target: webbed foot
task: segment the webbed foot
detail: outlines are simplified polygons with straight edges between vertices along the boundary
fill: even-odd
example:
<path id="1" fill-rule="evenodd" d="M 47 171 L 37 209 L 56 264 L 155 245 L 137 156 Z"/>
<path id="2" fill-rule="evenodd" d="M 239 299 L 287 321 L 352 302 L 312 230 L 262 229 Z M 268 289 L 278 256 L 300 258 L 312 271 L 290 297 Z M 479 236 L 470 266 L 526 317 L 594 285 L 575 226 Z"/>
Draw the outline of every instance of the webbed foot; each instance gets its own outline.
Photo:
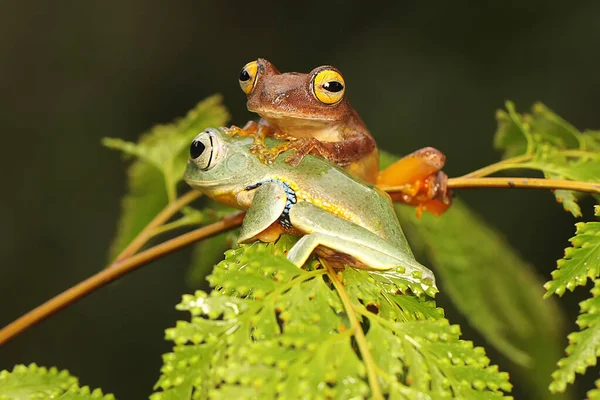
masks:
<path id="1" fill-rule="evenodd" d="M 435 148 L 426 147 L 404 157 L 380 172 L 377 181 L 377 187 L 402 187 L 397 193 L 389 193 L 393 200 L 416 206 L 418 217 L 425 210 L 437 216 L 446 211 L 452 203 L 452 194 L 447 185 L 447 175 L 441 170 L 445 163 L 445 155 Z"/>

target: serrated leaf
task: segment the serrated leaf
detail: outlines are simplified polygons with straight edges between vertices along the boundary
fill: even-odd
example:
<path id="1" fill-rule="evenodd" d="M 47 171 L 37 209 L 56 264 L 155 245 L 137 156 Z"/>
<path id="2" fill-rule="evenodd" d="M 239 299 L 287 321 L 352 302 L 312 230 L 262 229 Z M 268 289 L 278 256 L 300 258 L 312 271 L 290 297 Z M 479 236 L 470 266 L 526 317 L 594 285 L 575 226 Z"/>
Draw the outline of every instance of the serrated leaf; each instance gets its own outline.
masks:
<path id="1" fill-rule="evenodd" d="M 256 243 L 227 251 L 225 259 L 217 265 L 208 280 L 215 289 L 210 295 L 200 291 L 193 296 L 185 296 L 178 309 L 191 311 L 191 322 L 179 322 L 175 328 L 167 330 L 167 338 L 175 343 L 174 352 L 167 355 L 153 399 L 201 399 L 205 398 L 228 399 L 368 398 L 372 394 L 367 372 L 370 368 L 377 373 L 382 392 L 392 398 L 414 399 L 446 397 L 455 398 L 498 398 L 511 389 L 507 375 L 490 366 L 483 350 L 459 339 L 459 327 L 449 325 L 432 299 L 418 285 L 414 287 L 422 296 L 416 296 L 411 290 L 409 281 L 402 282 L 400 277 L 347 269 L 332 277 L 314 260 L 306 269 L 297 268 L 284 257 L 296 239 L 285 235 L 275 244 Z M 367 363 L 355 340 L 355 328 L 350 321 L 348 312 L 355 313 L 361 321 L 369 349 L 376 365 Z M 330 279 L 339 279 L 352 304 L 348 310 Z"/>
<path id="2" fill-rule="evenodd" d="M 44 367 L 40 367 L 35 364 L 30 364 L 29 366 L 21 365 L 15 366 L 11 372 L 5 370 L 0 372 L 0 400 L 47 400 L 53 399 L 60 400 L 114 400 L 114 395 L 104 395 L 100 389 L 91 390 L 88 386 L 80 387 L 77 379 L 69 374 L 66 370 L 60 371 L 54 367 L 49 369 Z"/>
<path id="3" fill-rule="evenodd" d="M 581 209 L 577 201 L 578 200 L 575 192 L 567 190 L 555 190 L 554 194 L 558 202 L 562 204 L 565 210 L 571 213 L 573 217 L 578 218 L 582 216 Z M 547 178 L 554 179 L 549 177 Z"/>
<path id="4" fill-rule="evenodd" d="M 547 291 L 545 297 L 555 294 L 562 296 L 567 289 L 573 291 L 575 287 L 585 285 L 589 279 L 596 279 L 600 274 L 600 222 L 581 222 L 576 224 L 576 235 L 569 240 L 573 247 L 565 249 L 565 257 L 557 261 L 557 269 L 552 272 L 552 280 L 543 285 Z M 596 216 L 600 215 L 598 209 L 596 209 Z"/>
<path id="5" fill-rule="evenodd" d="M 511 168 L 535 169 L 541 171 L 547 179 L 564 179 L 588 182 L 600 182 L 600 143 L 597 132 L 591 132 L 581 133 L 574 127 L 541 103 L 536 103 L 532 108 L 531 114 L 518 114 L 512 102 L 506 102 L 507 112 L 501 110 L 497 112 L 498 125 L 494 140 L 495 146 L 504 151 L 504 158 L 529 155 L 528 159 L 517 162 Z M 575 192 L 557 189 L 554 193 L 558 202 L 575 217 L 580 217 L 581 213 Z"/>
<path id="6" fill-rule="evenodd" d="M 494 146 L 504 151 L 503 157 L 506 158 L 524 154 L 528 152 L 533 145 L 533 139 L 527 125 L 525 125 L 520 116 L 516 113 L 514 104 L 511 102 L 506 102 L 506 107 L 508 111 L 500 110 L 496 111 L 497 129 L 494 138 Z"/>
<path id="7" fill-rule="evenodd" d="M 119 150 L 136 158 L 128 169 L 128 192 L 122 202 L 122 211 L 116 237 L 113 242 L 110 253 L 111 260 L 133 240 L 133 239 L 169 201 L 174 201 L 176 194 L 176 187 L 183 177 L 187 157 L 187 150 L 191 141 L 200 131 L 209 126 L 223 126 L 229 117 L 228 112 L 222 104 L 222 97 L 217 95 L 208 98 L 201 102 L 184 117 L 170 124 L 156 126 L 140 137 L 138 144 L 117 139 L 105 138 L 102 142 L 108 147 Z"/>
<path id="8" fill-rule="evenodd" d="M 567 385 L 574 382 L 576 373 L 584 374 L 589 366 L 595 366 L 597 363 L 597 358 L 600 353 L 600 296 L 600 280 L 594 280 L 594 287 L 591 291 L 592 297 L 580 303 L 581 312 L 576 322 L 582 330 L 572 333 L 568 336 L 569 344 L 566 350 L 567 357 L 563 358 L 557 363 L 558 368 L 552 375 L 553 381 L 549 387 L 553 393 L 562 392 L 566 389 Z"/>

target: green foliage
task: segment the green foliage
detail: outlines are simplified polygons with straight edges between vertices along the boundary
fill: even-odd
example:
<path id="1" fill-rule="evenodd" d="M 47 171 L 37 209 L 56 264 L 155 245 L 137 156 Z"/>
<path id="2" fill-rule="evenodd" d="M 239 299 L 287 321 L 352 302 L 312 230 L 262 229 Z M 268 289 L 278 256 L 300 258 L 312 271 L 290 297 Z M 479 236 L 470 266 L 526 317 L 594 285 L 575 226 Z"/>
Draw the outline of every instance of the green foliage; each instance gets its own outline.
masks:
<path id="1" fill-rule="evenodd" d="M 506 163 L 499 169 L 523 168 L 539 170 L 548 178 L 600 182 L 600 134 L 596 131 L 581 132 L 541 104 L 534 105 L 531 114 L 520 115 L 516 112 L 513 103 L 507 102 L 507 112 L 498 111 L 498 128 L 495 139 L 496 146 L 505 151 Z M 565 392 L 568 383 L 574 383 L 575 373 L 584 373 L 588 366 L 595 365 L 600 354 L 600 331 L 596 316 L 599 303 L 597 297 L 599 292 L 597 279 L 600 274 L 600 222 L 588 222 L 576 224 L 577 229 L 576 234 L 570 241 L 574 247 L 565 249 L 565 257 L 558 261 L 558 267 L 552 274 L 552 280 L 544 285 L 547 298 L 553 294 L 562 296 L 567 289 L 573 291 L 575 287 L 585 285 L 589 279 L 595 280 L 595 286 L 592 292 L 592 298 L 581 303 L 582 312 L 577 321 L 582 331 L 568 335 L 569 345 L 566 351 L 568 356 L 558 361 L 558 368 L 552 375 L 553 380 L 549 387 L 553 393 Z M 578 195 L 571 191 L 555 190 L 555 196 L 574 217 L 581 217 L 581 210 L 577 203 Z M 600 398 L 600 390 L 594 389 L 587 394 L 591 398 Z M 597 206 L 596 216 L 600 211 Z"/>
<path id="2" fill-rule="evenodd" d="M 588 366 L 595 366 L 597 362 L 597 358 L 600 354 L 600 280 L 594 280 L 594 287 L 591 291 L 592 297 L 580 303 L 581 313 L 577 319 L 577 323 L 581 331 L 572 333 L 568 336 L 569 342 L 566 352 L 568 356 L 562 359 L 558 363 L 558 368 L 552 375 L 553 381 L 549 388 L 553 392 L 561 392 L 565 390 L 568 383 L 573 383 L 575 379 L 575 373 L 584 374 Z"/>
<path id="3" fill-rule="evenodd" d="M 531 398 L 545 399 L 553 365 L 560 356 L 563 338 L 562 333 L 564 318 L 555 301 L 543 301 L 542 279 L 536 274 L 532 265 L 525 263 L 499 234 L 474 213 L 459 199 L 455 199 L 451 208 L 439 218 L 426 213 L 418 219 L 413 207 L 397 206 L 396 210 L 414 250 L 426 256 L 438 277 L 438 284 L 450 298 L 456 307 L 479 332 L 498 350 L 512 361 L 522 373 L 516 377 L 526 378 L 526 384 Z M 381 157 L 383 166 L 391 164 L 396 158 L 384 152 Z"/>
<path id="4" fill-rule="evenodd" d="M 461 339 L 459 327 L 450 325 L 433 300 L 436 290 L 422 282 L 408 281 L 396 271 L 377 272 L 349 269 L 335 273 L 314 259 L 301 270 L 284 258 L 295 239 L 285 235 L 275 244 L 255 244 L 230 250 L 208 278 L 212 292 L 185 296 L 178 309 L 192 313 L 191 321 L 180 321 L 165 334 L 175 345 L 173 352 L 166 355 L 152 399 L 307 398 L 357 398 L 422 399 L 447 398 L 487 399 L 504 397 L 511 389 L 507 374 L 492 366 L 483 349 Z M 459 200 L 443 217 L 416 219 L 412 207 L 396 208 L 412 243 L 432 261 L 443 290 L 477 330 L 526 374 L 529 398 L 547 398 L 551 364 L 558 358 L 562 318 L 553 301 L 542 301 L 541 284 L 530 265 L 523 262 L 497 233 L 466 208 Z M 136 158 L 129 169 L 129 193 L 125 196 L 118 234 L 111 251 L 113 258 L 168 204 L 176 200 L 191 138 L 207 126 L 223 126 L 228 116 L 218 95 L 203 101 L 183 119 L 153 128 L 136 143 L 106 138 L 104 144 Z M 507 158 L 488 169 L 489 173 L 512 169 L 534 169 L 553 179 L 600 181 L 600 131 L 582 133 L 541 104 L 534 105 L 531 114 L 518 115 L 512 103 L 507 103 L 507 111 L 499 111 L 495 143 Z M 590 365 L 595 365 L 600 348 L 598 258 L 599 222 L 579 223 L 577 233 L 549 283 L 546 297 L 586 283 L 588 277 L 596 281 L 591 298 L 581 303 L 580 332 L 571 334 L 567 355 L 552 375 L 551 392 L 560 392 Z M 65 399 L 112 398 L 77 386 L 77 381 L 66 373 L 31 366 L 0 373 L 0 398 L 54 398 Z M 223 234 L 195 246 L 189 280 L 197 286 L 224 249 L 230 247 L 235 237 Z M 210 205 L 204 209 L 182 208 L 180 218 L 150 232 L 154 235 L 171 229 L 211 222 L 231 210 Z M 557 190 L 555 196 L 574 216 L 581 216 L 576 193 Z M 588 398 L 600 398 L 600 388 L 589 391 Z M 383 154 L 384 165 L 392 158 Z"/>
<path id="5" fill-rule="evenodd" d="M 224 125 L 229 118 L 229 114 L 223 105 L 221 96 L 215 95 L 202 101 L 184 117 L 170 124 L 154 126 L 149 132 L 142 135 L 137 143 L 111 138 L 105 138 L 102 143 L 107 147 L 119 150 L 125 154 L 136 158 L 128 169 L 128 194 L 123 198 L 121 217 L 117 235 L 110 250 L 112 259 L 131 242 L 134 238 L 168 202 L 175 200 L 177 184 L 182 180 L 188 156 L 188 150 L 192 139 L 206 127 Z"/>
<path id="6" fill-rule="evenodd" d="M 576 223 L 576 235 L 570 239 L 573 247 L 565 249 L 565 257 L 557 262 L 558 267 L 552 274 L 552 280 L 544 285 L 547 290 L 546 297 L 556 294 L 562 296 L 566 289 L 573 291 L 575 287 L 585 285 L 589 279 L 594 280 L 594 287 L 591 291 L 592 297 L 580 303 L 581 312 L 577 320 L 580 331 L 572 333 L 568 336 L 569 344 L 566 350 L 567 356 L 558 362 L 558 368 L 552 375 L 553 381 L 549 387 L 552 392 L 563 392 L 569 384 L 574 382 L 576 373 L 584 374 L 589 366 L 595 366 L 600 355 L 600 278 L 600 222 Z M 587 394 L 590 399 L 600 398 L 600 389 L 594 389 Z M 600 215 L 600 207 L 596 206 L 595 216 Z"/>
<path id="7" fill-rule="evenodd" d="M 498 126 L 495 137 L 495 146 L 503 151 L 508 163 L 502 169 L 518 168 L 540 170 L 546 178 L 574 180 L 590 182 L 600 182 L 600 135 L 596 132 L 590 132 L 582 133 L 542 104 L 538 103 L 533 106 L 531 114 L 518 114 L 513 103 L 507 101 L 506 105 L 507 111 L 498 110 L 497 114 Z M 575 217 L 581 217 L 581 211 L 577 201 L 577 196 L 573 191 L 557 190 L 554 193 L 558 202 Z"/>
<path id="8" fill-rule="evenodd" d="M 567 288 L 572 292 L 576 286 L 586 285 L 588 279 L 597 279 L 600 275 L 600 230 L 600 222 L 589 222 L 585 223 L 581 222 L 576 224 L 576 235 L 569 240 L 574 246 L 565 250 L 565 257 L 557 262 L 558 267 L 552 274 L 552 280 L 546 283 L 545 287 L 547 291 L 545 297 L 555 294 L 562 296 Z M 596 207 L 596 216 L 600 215 L 600 207 Z"/>
<path id="9" fill-rule="evenodd" d="M 294 240 L 284 236 L 277 244 L 255 244 L 228 251 L 225 260 L 216 266 L 208 281 L 215 290 L 209 295 L 201 291 L 185 296 L 177 309 L 189 311 L 192 317 L 190 322 L 181 321 L 165 335 L 176 344 L 173 352 L 164 356 L 164 365 L 152 399 L 244 398 L 368 398 L 376 385 L 393 399 L 433 398 L 442 397 L 478 399 L 503 397 L 502 391 L 510 391 L 509 377 L 490 364 L 483 350 L 459 339 L 459 328 L 448 324 L 430 296 L 435 292 L 431 289 L 405 280 L 396 272 L 380 273 L 347 269 L 332 276 L 313 261 L 307 269 L 300 269 L 288 262 L 284 256 Z M 343 281 L 343 293 L 336 291 L 332 279 Z M 364 334 L 368 347 L 362 347 L 358 338 Z M 368 379 L 370 372 L 378 377 L 374 382 Z M 356 317 L 361 321 L 356 327 L 351 321 Z"/>
<path id="10" fill-rule="evenodd" d="M 22 365 L 18 365 L 13 368 L 12 372 L 5 370 L 0 372 L 0 400 L 106 400 L 114 400 L 114 395 L 104 395 L 100 389 L 90 390 L 88 386 L 79 387 L 77 378 L 73 377 L 65 370 L 59 371 L 55 368 L 48 369 L 44 367 L 39 367 L 33 363 L 28 366 Z"/>

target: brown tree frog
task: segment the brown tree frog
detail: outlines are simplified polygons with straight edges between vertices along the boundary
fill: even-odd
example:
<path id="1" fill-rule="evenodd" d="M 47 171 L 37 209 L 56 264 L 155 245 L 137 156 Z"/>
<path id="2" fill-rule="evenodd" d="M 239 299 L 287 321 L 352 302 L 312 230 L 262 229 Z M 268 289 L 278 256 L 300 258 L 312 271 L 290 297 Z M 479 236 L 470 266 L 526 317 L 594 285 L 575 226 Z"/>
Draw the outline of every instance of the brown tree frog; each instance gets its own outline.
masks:
<path id="1" fill-rule="evenodd" d="M 308 154 L 317 154 L 343 167 L 349 172 L 369 182 L 384 186 L 404 186 L 406 190 L 391 196 L 394 200 L 417 206 L 419 211 L 425 210 L 438 215 L 444 212 L 451 204 L 451 193 L 446 187 L 447 177 L 441 170 L 445 162 L 445 156 L 437 150 L 430 147 L 419 150 L 403 158 L 381 173 L 379 171 L 379 156 L 376 144 L 369 131 L 345 96 L 345 82 L 340 72 L 332 66 L 319 66 L 308 74 L 295 72 L 281 73 L 267 60 L 260 58 L 245 65 L 240 72 L 239 83 L 248 99 L 247 104 L 248 109 L 259 114 L 261 118 L 258 122 L 249 121 L 243 129 L 234 126 L 228 129 L 229 134 L 253 135 L 255 139 L 251 149 L 264 163 L 271 163 L 280 154 L 288 150 L 296 150 L 285 159 L 290 165 L 295 166 Z M 284 143 L 268 150 L 264 145 L 264 138 L 268 136 L 284 139 Z"/>

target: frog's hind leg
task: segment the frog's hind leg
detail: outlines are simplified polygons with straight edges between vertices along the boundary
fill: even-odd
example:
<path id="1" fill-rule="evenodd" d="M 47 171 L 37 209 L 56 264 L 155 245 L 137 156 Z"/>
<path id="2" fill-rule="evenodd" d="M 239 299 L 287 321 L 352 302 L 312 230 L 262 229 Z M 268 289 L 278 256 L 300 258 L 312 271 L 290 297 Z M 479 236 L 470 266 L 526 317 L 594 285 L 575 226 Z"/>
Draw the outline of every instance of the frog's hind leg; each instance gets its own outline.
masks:
<path id="1" fill-rule="evenodd" d="M 403 250 L 398 248 L 388 241 L 367 229 L 359 225 L 331 213 L 309 202 L 300 201 L 290 209 L 290 220 L 293 226 L 306 234 L 292 248 L 288 254 L 288 258 L 298 266 L 302 265 L 318 245 L 322 245 L 333 250 L 350 255 L 372 270 L 387 270 L 397 267 L 403 267 L 407 276 L 418 270 L 424 278 L 429 278 L 434 281 L 433 273 L 415 259 L 410 249 Z"/>
<path id="2" fill-rule="evenodd" d="M 451 192 L 447 187 L 447 175 L 441 171 L 445 163 L 445 155 L 435 148 L 427 147 L 416 151 L 404 157 L 380 172 L 377 181 L 377 186 L 384 188 L 392 186 L 404 187 L 402 191 L 390 194 L 393 200 L 417 206 L 419 211 L 423 210 L 428 211 L 436 215 L 442 214 L 450 206 L 452 198 Z"/>
<path id="3" fill-rule="evenodd" d="M 306 262 L 309 257 L 318 246 L 324 246 L 333 250 L 352 256 L 370 269 L 375 270 L 389 270 L 398 267 L 401 262 L 395 258 L 363 245 L 345 241 L 336 236 L 331 235 L 324 233 L 317 232 L 303 236 L 289 251 L 287 257 L 291 262 L 300 267 Z"/>

